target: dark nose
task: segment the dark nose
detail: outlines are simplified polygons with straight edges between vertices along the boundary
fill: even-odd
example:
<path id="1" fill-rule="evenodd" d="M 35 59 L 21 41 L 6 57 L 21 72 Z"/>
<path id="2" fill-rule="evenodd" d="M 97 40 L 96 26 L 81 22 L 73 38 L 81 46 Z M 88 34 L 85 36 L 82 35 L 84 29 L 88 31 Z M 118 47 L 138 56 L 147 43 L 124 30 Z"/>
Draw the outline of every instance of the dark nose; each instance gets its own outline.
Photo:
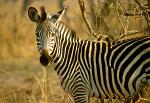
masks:
<path id="1" fill-rule="evenodd" d="M 47 66 L 49 62 L 49 56 L 48 49 L 43 49 L 42 52 L 42 54 L 40 58 L 40 62 L 43 66 Z"/>
<path id="2" fill-rule="evenodd" d="M 40 63 L 44 66 L 47 66 L 49 62 L 49 60 L 45 55 L 41 55 L 40 59 Z"/>

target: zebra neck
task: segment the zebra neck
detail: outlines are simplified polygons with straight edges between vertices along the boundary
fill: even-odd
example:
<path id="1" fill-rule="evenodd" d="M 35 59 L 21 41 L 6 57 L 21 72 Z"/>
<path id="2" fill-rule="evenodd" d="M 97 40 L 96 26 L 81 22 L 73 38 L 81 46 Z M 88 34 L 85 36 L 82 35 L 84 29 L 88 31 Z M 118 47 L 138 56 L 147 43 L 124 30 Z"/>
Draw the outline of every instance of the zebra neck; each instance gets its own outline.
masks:
<path id="1" fill-rule="evenodd" d="M 56 28 L 58 32 L 58 37 L 56 37 L 56 45 L 54 46 L 54 50 L 52 54 L 53 56 L 51 61 L 52 61 L 53 64 L 54 62 L 55 70 L 56 70 L 58 75 L 61 77 L 63 76 L 61 76 L 64 72 L 64 76 L 65 75 L 67 71 L 72 69 L 74 64 L 76 63 L 77 49 L 78 43 L 78 39 L 74 31 L 68 28 L 64 23 L 60 22 L 59 21 L 56 25 Z"/>
<path id="2" fill-rule="evenodd" d="M 77 45 L 78 47 L 78 43 L 75 43 L 65 42 L 60 46 L 60 50 L 59 53 L 60 51 L 59 55 L 58 52 L 56 56 L 55 54 L 55 57 L 53 61 L 55 64 L 55 69 L 60 76 L 64 70 L 68 69 L 72 69 L 72 67 L 73 69 L 72 64 L 76 62 L 77 54 L 78 50 Z"/>
<path id="3" fill-rule="evenodd" d="M 57 28 L 59 34 L 59 38 L 61 41 L 72 42 L 70 43 L 78 42 L 78 39 L 76 35 L 75 31 L 72 30 L 66 25 L 62 22 L 58 22 L 56 25 L 56 30 Z"/>

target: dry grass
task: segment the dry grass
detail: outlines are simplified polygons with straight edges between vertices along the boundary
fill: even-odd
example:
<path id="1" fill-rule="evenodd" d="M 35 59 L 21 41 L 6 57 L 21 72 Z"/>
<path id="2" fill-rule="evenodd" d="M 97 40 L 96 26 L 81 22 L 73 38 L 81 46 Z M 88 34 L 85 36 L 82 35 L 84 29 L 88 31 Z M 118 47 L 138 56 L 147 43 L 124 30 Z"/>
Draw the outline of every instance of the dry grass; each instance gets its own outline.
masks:
<path id="1" fill-rule="evenodd" d="M 60 85 L 60 83 L 58 77 L 56 73 L 51 65 L 48 68 L 48 69 L 41 67 L 41 66 L 38 61 L 24 60 L 19 59 L 17 60 L 12 60 L 0 62 L 0 99 L 1 103 L 73 103 L 71 98 L 69 97 L 67 93 L 64 92 Z M 144 96 L 144 98 L 150 99 L 150 88 L 148 87 L 146 91 L 147 91 L 147 96 Z M 96 103 L 94 102 L 98 99 L 94 98 L 91 98 L 91 103 Z M 149 103 L 143 99 L 142 98 L 140 102 L 137 103 Z M 115 100 L 114 101 L 113 99 L 113 103 L 121 103 L 121 101 Z M 108 101 L 107 99 L 104 103 L 108 103 Z M 112 101 L 109 101 L 111 103 L 112 103 Z M 100 101 L 97 102 L 100 103 Z"/>
<path id="2" fill-rule="evenodd" d="M 58 78 L 52 67 L 50 65 L 48 70 L 45 69 L 47 68 L 42 68 L 40 64 L 36 61 L 15 60 L 13 60 L 13 61 L 9 60 L 11 61 L 1 62 L 0 65 L 0 99 L 1 103 L 69 103 L 69 97 L 64 92 L 60 85 Z"/>
<path id="3" fill-rule="evenodd" d="M 13 58 L 25 58 L 32 57 L 30 58 L 36 57 L 35 52 L 36 52 L 34 36 L 33 33 L 34 33 L 32 24 L 31 24 L 26 16 L 25 17 L 21 17 L 20 12 L 21 5 L 20 3 L 22 2 L 19 2 L 15 4 L 9 3 L 11 4 L 1 4 L 0 9 L 1 10 L 0 15 L 0 38 L 1 43 L 0 50 L 0 58 L 1 60 Z M 27 52 L 28 51 L 30 52 Z"/>

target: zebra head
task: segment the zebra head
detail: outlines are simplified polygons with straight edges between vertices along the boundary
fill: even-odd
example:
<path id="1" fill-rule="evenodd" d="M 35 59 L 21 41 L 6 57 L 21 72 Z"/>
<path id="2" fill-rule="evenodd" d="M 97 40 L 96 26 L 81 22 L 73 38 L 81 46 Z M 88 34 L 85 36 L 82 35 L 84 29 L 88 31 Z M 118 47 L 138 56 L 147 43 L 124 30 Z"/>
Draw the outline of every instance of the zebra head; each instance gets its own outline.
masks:
<path id="1" fill-rule="evenodd" d="M 58 35 L 58 30 L 56 29 L 56 25 L 61 19 L 65 11 L 65 8 L 61 10 L 54 15 L 50 15 L 50 14 L 46 12 L 45 8 L 43 7 L 39 8 L 41 9 L 41 15 L 39 15 L 37 9 L 33 7 L 30 7 L 28 11 L 28 15 L 31 21 L 36 23 L 37 27 L 36 28 L 36 38 L 38 49 L 40 53 L 41 57 L 40 56 L 40 61 L 42 65 L 47 66 L 50 61 L 52 56 L 53 56 L 54 53 L 53 53 L 55 49 L 54 50 L 56 43 L 57 39 L 56 38 Z"/>

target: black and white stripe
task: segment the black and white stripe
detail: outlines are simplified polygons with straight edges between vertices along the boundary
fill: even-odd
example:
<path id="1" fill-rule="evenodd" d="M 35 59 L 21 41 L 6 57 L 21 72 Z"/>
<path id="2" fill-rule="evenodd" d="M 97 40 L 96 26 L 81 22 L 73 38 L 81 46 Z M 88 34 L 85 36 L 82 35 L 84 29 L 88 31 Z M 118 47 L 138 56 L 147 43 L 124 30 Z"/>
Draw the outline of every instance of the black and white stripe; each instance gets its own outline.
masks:
<path id="1" fill-rule="evenodd" d="M 59 11 L 58 14 L 52 16 L 47 15 L 47 18 L 41 22 L 39 18 L 37 20 L 37 10 L 32 8 L 33 9 L 29 9 L 29 16 L 31 20 L 37 23 L 36 35 L 37 39 L 37 44 L 39 48 L 41 55 L 41 63 L 46 66 L 50 62 L 55 64 L 55 69 L 60 78 L 61 84 L 64 89 L 69 92 L 71 96 L 73 96 L 75 103 L 88 103 L 89 99 L 89 96 L 93 96 L 98 97 L 102 99 L 118 99 L 116 98 L 122 99 L 130 97 L 134 99 L 135 96 L 145 84 L 150 84 L 150 37 L 144 37 L 136 39 L 132 39 L 124 41 L 118 43 L 114 43 L 114 45 L 110 45 L 109 43 L 103 41 L 97 42 L 90 41 L 86 40 L 79 41 L 74 32 L 70 29 L 63 23 L 61 22 L 59 17 L 62 17 L 64 10 Z M 46 17 L 41 17 L 44 18 Z"/>
<path id="2" fill-rule="evenodd" d="M 150 37 L 140 37 L 142 38 L 126 40 L 120 43 L 114 45 L 110 45 L 106 42 L 99 42 L 85 41 L 81 41 L 81 45 L 79 51 L 79 62 L 81 66 L 83 74 L 84 80 L 85 82 L 89 84 L 91 91 L 91 95 L 102 98 L 121 98 L 121 99 L 134 96 L 145 84 L 150 83 Z"/>

